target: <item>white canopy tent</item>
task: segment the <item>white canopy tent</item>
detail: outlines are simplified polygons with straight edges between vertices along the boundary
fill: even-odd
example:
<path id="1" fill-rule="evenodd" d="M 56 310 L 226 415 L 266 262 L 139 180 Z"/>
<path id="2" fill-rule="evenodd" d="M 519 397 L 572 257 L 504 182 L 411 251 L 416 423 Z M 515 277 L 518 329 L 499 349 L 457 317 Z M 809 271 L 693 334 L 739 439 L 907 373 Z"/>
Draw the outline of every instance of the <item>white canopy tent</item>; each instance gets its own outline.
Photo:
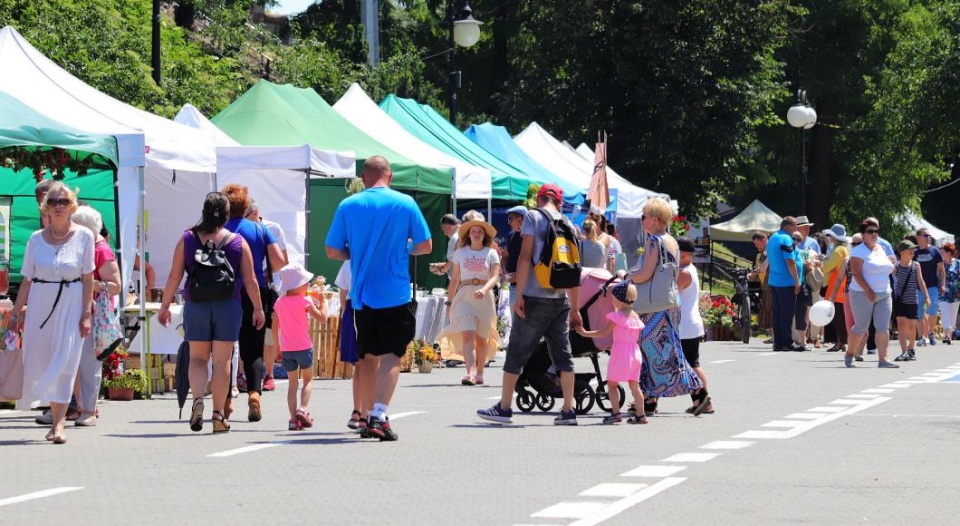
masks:
<path id="1" fill-rule="evenodd" d="M 754 200 L 736 216 L 728 221 L 710 226 L 710 240 L 715 241 L 739 241 L 750 242 L 754 233 L 760 231 L 770 234 L 779 230 L 782 217 L 771 210 L 758 200 Z"/>
<path id="2" fill-rule="evenodd" d="M 408 158 L 424 165 L 454 168 L 454 199 L 475 199 L 492 200 L 492 178 L 489 168 L 472 165 L 462 160 L 447 154 L 422 141 L 406 130 L 378 106 L 363 90 L 357 83 L 353 83 L 346 92 L 333 106 L 336 111 L 362 131 L 394 151 L 401 152 Z"/>
<path id="3" fill-rule="evenodd" d="M 937 246 L 941 246 L 945 243 L 955 243 L 955 236 L 938 228 L 922 217 L 908 210 L 898 218 L 896 222 L 915 232 L 921 228 L 926 228 L 935 241 Z"/>
<path id="4" fill-rule="evenodd" d="M 205 132 L 181 125 L 118 101 L 79 80 L 40 53 L 13 28 L 8 26 L 0 30 L 0 90 L 9 93 L 42 114 L 79 129 L 101 134 L 142 134 L 139 139 L 119 140 L 121 163 L 126 165 L 117 175 L 117 187 L 120 228 L 119 236 L 124 278 L 130 277 L 136 240 L 139 200 L 143 199 L 146 228 L 141 230 L 141 237 L 146 236 L 144 247 L 157 271 L 158 285 L 166 278 L 174 246 L 184 227 L 199 215 L 203 199 L 209 187 L 216 161 L 213 137 Z M 145 169 L 137 171 L 134 166 L 145 153 Z"/>
<path id="5" fill-rule="evenodd" d="M 678 201 L 672 200 L 668 194 L 658 193 L 641 187 L 630 182 L 619 174 L 612 168 L 608 164 L 607 168 L 608 186 L 612 189 L 618 189 L 618 217 L 620 202 L 629 209 L 634 210 L 638 209 L 642 210 L 644 203 L 647 199 L 654 197 L 660 197 L 667 201 L 670 205 L 675 214 L 678 212 Z M 595 154 L 594 150 L 584 143 L 582 143 L 574 150 L 584 159 L 592 163 L 594 162 Z M 620 189 L 630 187 L 634 188 L 638 191 L 620 192 Z M 634 200 L 637 202 L 630 202 L 627 200 Z"/>
<path id="6" fill-rule="evenodd" d="M 273 147 L 223 146 L 217 148 L 217 160 L 218 170 L 216 176 L 217 188 L 232 182 L 245 185 L 255 199 L 263 216 L 279 224 L 287 237 L 287 249 L 290 262 L 307 266 L 307 251 L 309 200 L 309 179 L 319 177 L 354 178 L 356 171 L 356 160 L 354 152 L 335 152 L 316 149 L 308 145 L 285 147 Z"/>

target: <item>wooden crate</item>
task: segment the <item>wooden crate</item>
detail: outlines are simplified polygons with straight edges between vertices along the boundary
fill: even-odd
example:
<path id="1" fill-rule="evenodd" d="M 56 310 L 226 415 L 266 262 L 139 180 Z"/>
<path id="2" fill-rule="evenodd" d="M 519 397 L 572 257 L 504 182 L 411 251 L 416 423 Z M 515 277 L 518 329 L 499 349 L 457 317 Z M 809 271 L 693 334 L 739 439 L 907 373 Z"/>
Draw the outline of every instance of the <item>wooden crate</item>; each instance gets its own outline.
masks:
<path id="1" fill-rule="evenodd" d="M 339 344 L 340 336 L 340 318 L 336 316 L 329 316 L 325 325 L 311 319 L 310 332 L 314 350 L 314 373 L 316 378 L 325 379 L 351 379 L 353 375 L 353 364 L 345 363 L 340 360 Z"/>

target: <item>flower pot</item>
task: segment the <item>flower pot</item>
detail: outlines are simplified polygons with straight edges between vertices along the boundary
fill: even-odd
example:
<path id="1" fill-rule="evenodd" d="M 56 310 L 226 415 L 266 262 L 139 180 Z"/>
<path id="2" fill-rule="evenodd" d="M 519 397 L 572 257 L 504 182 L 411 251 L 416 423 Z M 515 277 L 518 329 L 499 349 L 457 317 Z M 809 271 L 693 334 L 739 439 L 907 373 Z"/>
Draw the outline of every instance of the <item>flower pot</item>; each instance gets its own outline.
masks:
<path id="1" fill-rule="evenodd" d="M 435 363 L 428 361 L 424 361 L 418 365 L 418 373 L 430 373 Z"/>
<path id="2" fill-rule="evenodd" d="M 134 388 L 108 388 L 108 394 L 110 400 L 121 401 L 132 401 L 134 396 Z"/>

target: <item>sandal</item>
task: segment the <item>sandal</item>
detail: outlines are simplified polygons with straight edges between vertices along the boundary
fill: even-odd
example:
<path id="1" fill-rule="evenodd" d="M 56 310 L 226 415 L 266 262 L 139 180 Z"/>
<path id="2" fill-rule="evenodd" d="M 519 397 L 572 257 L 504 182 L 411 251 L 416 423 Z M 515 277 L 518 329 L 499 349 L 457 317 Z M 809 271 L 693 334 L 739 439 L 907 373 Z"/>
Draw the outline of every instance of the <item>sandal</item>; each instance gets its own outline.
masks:
<path id="1" fill-rule="evenodd" d="M 221 411 L 214 410 L 212 415 L 213 427 L 213 433 L 215 434 L 229 432 L 230 430 L 230 426 L 227 420 L 223 415 Z"/>
<path id="2" fill-rule="evenodd" d="M 644 416 L 651 417 L 657 414 L 658 400 L 654 398 L 651 402 L 650 399 L 644 399 Z"/>
<path id="3" fill-rule="evenodd" d="M 472 386 L 476 385 L 476 382 L 473 376 L 468 374 L 464 376 L 461 380 L 461 384 L 465 386 Z"/>
<path id="4" fill-rule="evenodd" d="M 481 375 L 474 375 L 474 381 L 476 385 L 483 385 L 484 383 L 483 376 Z"/>
<path id="5" fill-rule="evenodd" d="M 201 432 L 203 425 L 203 418 L 204 404 L 202 398 L 198 398 L 194 400 L 192 407 L 190 422 L 190 429 L 194 432 Z"/>
<path id="6" fill-rule="evenodd" d="M 303 426 L 300 421 L 296 418 L 291 418 L 288 423 L 288 430 L 293 431 L 303 430 Z"/>
<path id="7" fill-rule="evenodd" d="M 648 424 L 648 418 L 644 415 L 638 414 L 627 419 L 627 424 Z"/>
<path id="8" fill-rule="evenodd" d="M 256 422 L 260 421 L 262 417 L 259 397 L 255 398 L 251 397 L 248 401 L 248 420 L 251 422 Z"/>
<path id="9" fill-rule="evenodd" d="M 303 409 L 298 409 L 296 413 L 296 420 L 301 424 L 302 428 L 311 428 L 315 422 L 309 412 Z"/>
<path id="10" fill-rule="evenodd" d="M 347 425 L 349 429 L 356 430 L 359 428 L 360 418 L 361 414 L 358 410 L 354 410 L 351 415 L 350 419 L 348 421 Z"/>
<path id="11" fill-rule="evenodd" d="M 706 389 L 702 388 L 692 395 L 694 399 L 694 403 L 691 409 L 690 413 L 698 417 L 711 403 L 711 399 Z"/>
<path id="12" fill-rule="evenodd" d="M 66 420 L 69 421 L 75 421 L 79 419 L 82 415 L 82 412 L 78 410 L 74 409 L 73 411 L 69 412 L 66 416 Z"/>

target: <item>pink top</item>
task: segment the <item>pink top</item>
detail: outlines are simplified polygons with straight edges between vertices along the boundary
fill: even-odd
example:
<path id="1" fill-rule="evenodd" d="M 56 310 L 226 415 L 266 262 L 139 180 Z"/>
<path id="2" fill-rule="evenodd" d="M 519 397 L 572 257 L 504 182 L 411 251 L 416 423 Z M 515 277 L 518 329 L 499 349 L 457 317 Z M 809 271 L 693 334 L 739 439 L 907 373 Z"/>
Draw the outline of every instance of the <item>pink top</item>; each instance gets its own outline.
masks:
<path id="1" fill-rule="evenodd" d="M 614 344 L 636 345 L 644 325 L 640 318 L 625 315 L 617 310 L 606 315 L 606 319 L 615 325 L 613 336 Z"/>
<path id="2" fill-rule="evenodd" d="M 312 350 L 312 341 L 310 337 L 308 311 L 312 303 L 306 296 L 283 295 L 275 302 L 274 313 L 278 317 L 279 325 L 280 347 L 281 352 L 290 352 Z"/>
<path id="3" fill-rule="evenodd" d="M 102 280 L 99 270 L 101 266 L 107 262 L 116 260 L 115 256 L 107 241 L 102 239 L 96 242 L 94 252 L 94 267 L 95 265 L 94 276 L 94 280 Z"/>

